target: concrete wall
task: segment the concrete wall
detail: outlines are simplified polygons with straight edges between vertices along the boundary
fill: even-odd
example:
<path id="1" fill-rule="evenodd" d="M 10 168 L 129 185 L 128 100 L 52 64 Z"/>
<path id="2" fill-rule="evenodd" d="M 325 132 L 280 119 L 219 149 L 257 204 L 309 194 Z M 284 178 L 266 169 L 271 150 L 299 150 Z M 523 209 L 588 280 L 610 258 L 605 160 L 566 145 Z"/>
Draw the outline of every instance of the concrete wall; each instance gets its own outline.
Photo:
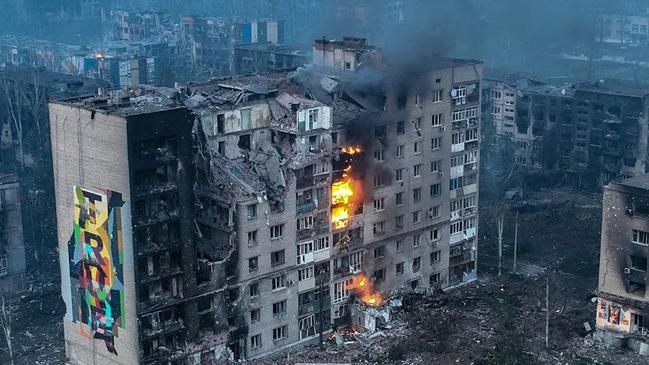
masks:
<path id="1" fill-rule="evenodd" d="M 138 329 L 136 315 L 136 298 L 134 278 L 133 251 L 131 232 L 130 193 L 127 156 L 126 129 L 126 122 L 122 117 L 113 116 L 56 103 L 50 103 L 50 118 L 58 229 L 59 255 L 62 277 L 62 295 L 66 305 L 64 324 L 67 364 L 136 364 L 139 360 Z M 105 189 L 122 194 L 122 198 L 125 202 L 121 210 L 123 241 L 123 293 L 125 300 L 124 315 L 126 322 L 126 328 L 120 327 L 114 339 L 114 346 L 118 355 L 109 352 L 103 341 L 98 339 L 92 339 L 93 334 L 89 326 L 73 321 L 73 296 L 77 288 L 71 287 L 68 242 L 73 231 L 74 207 L 73 189 L 76 185 L 91 190 Z"/>

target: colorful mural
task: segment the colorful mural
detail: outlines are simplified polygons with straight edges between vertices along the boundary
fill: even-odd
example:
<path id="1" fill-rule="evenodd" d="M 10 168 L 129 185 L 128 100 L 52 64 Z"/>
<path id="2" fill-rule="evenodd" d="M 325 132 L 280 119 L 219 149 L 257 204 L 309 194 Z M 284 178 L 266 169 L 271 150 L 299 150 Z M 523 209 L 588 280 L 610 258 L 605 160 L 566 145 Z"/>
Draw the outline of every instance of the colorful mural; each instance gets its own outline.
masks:
<path id="1" fill-rule="evenodd" d="M 73 233 L 68 243 L 72 296 L 73 320 L 79 322 L 82 335 L 104 341 L 108 351 L 117 355 L 113 340 L 118 334 L 118 327 L 126 328 L 124 305 L 123 270 L 123 243 L 121 218 L 121 208 L 124 202 L 120 193 L 104 190 L 90 191 L 75 185 L 74 190 L 74 216 Z M 86 332 L 89 326 L 90 332 Z"/>

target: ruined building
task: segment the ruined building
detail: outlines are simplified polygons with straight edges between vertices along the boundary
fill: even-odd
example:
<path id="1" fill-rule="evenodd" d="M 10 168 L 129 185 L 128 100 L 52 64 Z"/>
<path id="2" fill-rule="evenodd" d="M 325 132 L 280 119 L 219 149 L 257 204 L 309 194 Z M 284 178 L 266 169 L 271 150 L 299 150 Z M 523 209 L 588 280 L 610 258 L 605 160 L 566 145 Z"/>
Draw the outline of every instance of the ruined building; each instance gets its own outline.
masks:
<path id="1" fill-rule="evenodd" d="M 376 47 L 368 44 L 366 38 L 350 37 L 343 37 L 343 40 L 329 40 L 325 38 L 315 41 L 312 52 L 314 65 L 352 71 L 356 70 L 362 61 L 369 54 L 376 51 Z"/>
<path id="2" fill-rule="evenodd" d="M 183 90 L 139 88 L 50 104 L 63 294 L 68 309 L 65 321 L 67 359 L 74 364 L 94 358 L 105 363 L 155 362 L 160 359 L 195 362 L 218 358 L 253 359 L 314 340 L 336 328 L 357 324 L 373 329 L 390 297 L 410 292 L 429 292 L 466 283 L 476 279 L 478 160 L 482 64 L 473 60 L 437 59 L 411 75 L 393 67 L 359 68 L 355 72 L 317 67 L 300 68 L 296 72 L 188 84 Z"/>
<path id="3" fill-rule="evenodd" d="M 283 21 L 272 20 L 251 22 L 237 21 L 221 18 L 198 16 L 182 16 L 181 24 L 182 41 L 185 45 L 187 51 L 191 56 L 195 74 L 199 75 L 204 74 L 219 76 L 231 75 L 233 68 L 234 45 L 242 45 L 268 42 L 274 44 L 283 43 L 285 34 Z"/>
<path id="4" fill-rule="evenodd" d="M 19 177 L 17 173 L 0 173 L 0 296 L 4 293 L 12 293 L 19 292 L 25 289 L 25 277 L 26 269 L 25 250 L 23 232 L 23 215 L 21 202 L 22 196 L 21 186 Z"/>
<path id="5" fill-rule="evenodd" d="M 150 363 L 162 359 L 184 361 L 190 356 L 214 357 L 227 338 L 226 308 L 222 282 L 208 279 L 205 286 L 197 256 L 194 214 L 192 120 L 189 109 L 176 102 L 175 90 L 156 91 L 139 89 L 137 94 L 113 94 L 50 103 L 51 132 L 63 298 L 66 304 L 64 323 L 67 361 L 73 364 L 101 363 L 108 364 Z M 212 271 L 224 268 L 215 263 Z M 224 280 L 226 275 L 220 274 L 217 279 Z"/>
<path id="6" fill-rule="evenodd" d="M 500 79 L 500 81 L 490 80 L 489 100 L 484 109 L 490 116 L 489 120 L 501 140 L 509 139 L 513 142 L 516 164 L 532 169 L 538 169 L 561 172 L 583 186 L 600 186 L 618 177 L 634 176 L 645 172 L 647 156 L 647 113 L 649 106 L 649 86 L 621 80 L 601 80 L 597 82 L 582 82 L 574 85 L 554 86 L 528 79 L 520 79 L 515 82 Z M 511 98 L 515 91 L 516 97 Z"/>
<path id="7" fill-rule="evenodd" d="M 647 265 L 649 240 L 649 175 L 644 174 L 616 183 L 612 183 L 604 187 L 603 213 L 597 306 L 596 313 L 597 335 L 606 343 L 615 347 L 627 346 L 643 354 L 649 354 L 649 342 L 646 336 L 649 329 L 649 299 L 647 290 Z"/>

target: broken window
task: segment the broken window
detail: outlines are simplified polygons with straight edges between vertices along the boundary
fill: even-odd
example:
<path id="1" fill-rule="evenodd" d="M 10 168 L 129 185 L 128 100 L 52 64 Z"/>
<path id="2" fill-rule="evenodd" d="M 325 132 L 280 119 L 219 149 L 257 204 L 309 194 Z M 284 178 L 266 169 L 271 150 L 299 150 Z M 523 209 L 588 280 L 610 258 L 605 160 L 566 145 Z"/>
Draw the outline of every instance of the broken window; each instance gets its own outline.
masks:
<path id="1" fill-rule="evenodd" d="M 386 125 L 382 125 L 382 126 L 375 127 L 374 133 L 376 138 L 382 138 L 386 137 L 387 133 L 387 127 Z"/>
<path id="2" fill-rule="evenodd" d="M 328 235 L 324 237 L 321 237 L 316 240 L 315 252 L 316 251 L 318 251 L 322 250 L 327 249 L 330 247 L 330 243 Z"/>
<path id="3" fill-rule="evenodd" d="M 438 89 L 440 90 L 433 90 L 432 95 L 432 102 L 435 103 L 443 101 L 443 89 Z"/>
<path id="4" fill-rule="evenodd" d="M 412 212 L 412 223 L 415 224 L 420 223 L 421 221 L 421 210 L 417 210 L 419 211 Z"/>
<path id="5" fill-rule="evenodd" d="M 241 149 L 248 150 L 250 150 L 251 145 L 250 144 L 250 136 L 249 134 L 245 134 L 240 136 L 239 137 L 238 147 Z"/>
<path id="6" fill-rule="evenodd" d="M 396 252 L 402 252 L 403 250 L 404 245 L 403 242 L 404 242 L 403 239 L 398 239 L 400 240 L 396 240 L 395 244 L 396 248 Z"/>
<path id="7" fill-rule="evenodd" d="M 217 116 L 217 133 L 224 133 L 225 127 L 224 129 L 225 123 L 225 116 L 224 114 L 220 114 L 218 115 Z"/>
<path id="8" fill-rule="evenodd" d="M 400 275 L 404 273 L 404 268 L 405 264 L 404 262 L 400 262 L 395 265 L 395 269 L 396 275 Z"/>
<path id="9" fill-rule="evenodd" d="M 429 284 L 430 286 L 434 286 L 440 282 L 441 275 L 438 273 L 433 273 L 435 274 L 431 274 L 429 278 Z"/>
<path id="10" fill-rule="evenodd" d="M 632 255 L 630 256 L 631 262 L 631 268 L 636 270 L 645 271 L 647 270 L 647 259 L 648 258 L 640 256 Z"/>
<path id="11" fill-rule="evenodd" d="M 384 149 L 374 150 L 374 158 L 375 160 L 380 162 L 384 161 Z"/>
<path id="12" fill-rule="evenodd" d="M 420 188 L 417 188 L 413 189 L 413 203 L 418 203 L 421 201 L 422 195 L 422 189 Z M 421 166 L 420 164 L 419 166 Z"/>
<path id="13" fill-rule="evenodd" d="M 315 323 L 315 317 L 312 313 L 312 315 L 299 319 L 300 339 L 304 339 L 315 336 L 316 332 Z"/>
<path id="14" fill-rule="evenodd" d="M 418 272 L 421 266 L 421 257 L 417 257 L 413 259 L 412 264 L 412 271 L 413 273 Z"/>
<path id="15" fill-rule="evenodd" d="M 400 230 L 403 229 L 404 225 L 404 215 L 400 215 L 396 217 L 395 218 L 395 228 L 396 230 Z"/>
<path id="16" fill-rule="evenodd" d="M 251 128 L 251 109 L 249 108 L 247 109 L 241 109 L 241 121 L 242 125 L 241 126 L 242 130 L 246 130 Z"/>
<path id="17" fill-rule="evenodd" d="M 443 114 L 441 113 L 437 113 L 439 114 L 433 114 L 431 118 L 431 123 L 432 127 L 434 127 L 441 126 L 443 122 Z"/>
<path id="18" fill-rule="evenodd" d="M 374 258 L 381 258 L 385 256 L 385 246 L 379 246 L 374 249 Z"/>
<path id="19" fill-rule="evenodd" d="M 219 154 L 224 154 L 225 152 L 225 142 L 223 141 L 219 141 L 218 144 L 217 150 Z"/>
<path id="20" fill-rule="evenodd" d="M 414 141 L 413 150 L 414 154 L 420 154 L 421 152 L 421 141 L 416 141 L 415 143 Z"/>
<path id="21" fill-rule="evenodd" d="M 283 229 L 284 225 L 283 224 L 279 224 L 279 225 L 272 226 L 270 229 L 270 235 L 271 239 L 277 239 L 282 237 L 283 235 Z"/>
<path id="22" fill-rule="evenodd" d="M 373 273 L 373 277 L 375 282 L 380 282 L 384 280 L 385 278 L 385 269 L 378 269 L 380 270 L 375 270 Z"/>
<path id="23" fill-rule="evenodd" d="M 441 183 L 437 183 L 437 184 L 430 185 L 430 194 L 431 198 L 437 197 L 441 195 Z"/>
<path id="24" fill-rule="evenodd" d="M 248 220 L 252 220 L 256 218 L 257 218 L 257 204 L 249 204 L 251 205 L 247 205 L 246 210 L 247 208 L 247 216 Z"/>
<path id="25" fill-rule="evenodd" d="M 273 303 L 272 308 L 272 312 L 274 317 L 278 317 L 286 313 L 287 304 L 287 300 L 283 300 L 278 302 Z"/>
<path id="26" fill-rule="evenodd" d="M 258 335 L 251 336 L 250 339 L 250 346 L 252 350 L 257 349 L 262 347 L 262 339 L 261 334 L 256 334 Z"/>
<path id="27" fill-rule="evenodd" d="M 277 290 L 286 288 L 286 282 L 285 275 L 278 275 L 280 276 L 273 277 L 271 280 L 272 286 L 271 284 L 272 290 Z"/>
<path id="28" fill-rule="evenodd" d="M 299 231 L 313 228 L 314 220 L 313 221 L 313 216 L 308 216 L 304 217 L 301 217 L 296 220 L 296 225 L 297 231 Z"/>
<path id="29" fill-rule="evenodd" d="M 271 253 L 271 266 L 276 266 L 281 265 L 285 263 L 285 250 L 279 250 Z"/>
<path id="30" fill-rule="evenodd" d="M 398 145 L 396 149 L 396 154 L 395 154 L 397 158 L 401 158 L 404 157 L 404 145 Z"/>
<path id="31" fill-rule="evenodd" d="M 247 235 L 247 239 L 248 245 L 249 247 L 253 247 L 257 245 L 257 230 L 246 233 L 248 234 Z"/>
<path id="32" fill-rule="evenodd" d="M 377 198 L 379 199 L 374 199 L 373 204 L 375 212 L 376 211 L 383 211 L 384 209 L 384 202 L 385 198 Z"/>
<path id="33" fill-rule="evenodd" d="M 413 247 L 418 247 L 421 243 L 421 239 L 422 235 L 420 234 L 415 234 L 413 237 Z"/>
<path id="34" fill-rule="evenodd" d="M 256 281 L 255 283 L 251 283 L 249 286 L 249 293 L 251 298 L 253 298 L 259 296 L 259 285 Z"/>
<path id="35" fill-rule="evenodd" d="M 314 267 L 312 266 L 310 267 L 303 268 L 298 270 L 298 281 L 303 281 L 314 277 Z"/>
<path id="36" fill-rule="evenodd" d="M 406 107 L 407 103 L 407 95 L 401 95 L 397 97 L 397 108 L 399 109 L 403 109 Z"/>
<path id="37" fill-rule="evenodd" d="M 440 262 L 441 258 L 441 251 L 435 251 L 430 253 L 430 264 L 433 265 L 436 263 Z"/>
<path id="38" fill-rule="evenodd" d="M 399 121 L 397 122 L 396 131 L 397 135 L 401 135 L 405 134 L 405 121 Z"/>
<path id="39" fill-rule="evenodd" d="M 637 230 L 633 230 L 632 233 L 632 242 L 638 244 L 645 245 L 649 245 L 649 233 L 647 232 Z"/>
<path id="40" fill-rule="evenodd" d="M 432 242 L 436 241 L 440 239 L 439 235 L 439 231 L 436 227 L 435 229 L 430 230 L 430 236 L 429 240 Z"/>
<path id="41" fill-rule="evenodd" d="M 248 260 L 249 272 L 253 272 L 257 270 L 258 268 L 258 256 L 247 259 Z"/>
<path id="42" fill-rule="evenodd" d="M 402 205 L 403 203 L 403 192 L 399 192 L 395 194 L 395 199 L 396 205 Z"/>
<path id="43" fill-rule="evenodd" d="M 440 149 L 441 147 L 442 141 L 442 137 L 437 137 L 439 138 L 435 138 L 431 139 L 431 149 L 433 150 Z"/>
<path id="44" fill-rule="evenodd" d="M 404 169 L 402 168 L 398 168 L 400 169 L 396 169 L 395 174 L 395 179 L 398 183 L 399 182 L 403 181 L 403 175 Z"/>
<path id="45" fill-rule="evenodd" d="M 286 338 L 288 333 L 288 327 L 289 326 L 286 325 L 279 327 L 273 329 L 273 341 L 278 341 Z"/>
<path id="46" fill-rule="evenodd" d="M 411 283 L 411 287 L 413 290 L 417 288 L 419 284 L 419 280 L 412 280 Z"/>

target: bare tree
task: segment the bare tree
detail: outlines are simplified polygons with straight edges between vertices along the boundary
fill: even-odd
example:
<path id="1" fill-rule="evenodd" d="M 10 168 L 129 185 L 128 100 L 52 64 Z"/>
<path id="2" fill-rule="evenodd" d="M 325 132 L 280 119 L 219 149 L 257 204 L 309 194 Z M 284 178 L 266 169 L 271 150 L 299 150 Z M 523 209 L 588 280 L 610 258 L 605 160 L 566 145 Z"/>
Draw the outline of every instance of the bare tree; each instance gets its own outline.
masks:
<path id="1" fill-rule="evenodd" d="M 32 117 L 37 130 L 37 145 L 40 146 L 42 142 L 42 136 L 41 121 L 43 106 L 45 103 L 45 92 L 42 77 L 42 73 L 35 69 L 30 69 L 29 73 L 26 77 L 23 87 L 17 88 L 21 91 L 23 100 Z"/>
<path id="2" fill-rule="evenodd" d="M 7 107 L 9 112 L 9 116 L 17 133 L 17 137 L 19 149 L 19 159 L 20 167 L 24 168 L 24 148 L 22 111 L 24 94 L 22 90 L 20 90 L 22 86 L 17 80 L 12 81 L 4 77 L 0 83 L 0 88 L 7 103 Z"/>
<path id="3" fill-rule="evenodd" d="M 12 316 L 13 316 L 11 308 L 8 306 L 6 304 L 4 296 L 2 296 L 0 306 L 0 330 L 1 328 L 5 337 L 8 349 L 9 355 L 9 364 L 14 365 L 12 338 L 11 336 L 12 330 Z"/>

